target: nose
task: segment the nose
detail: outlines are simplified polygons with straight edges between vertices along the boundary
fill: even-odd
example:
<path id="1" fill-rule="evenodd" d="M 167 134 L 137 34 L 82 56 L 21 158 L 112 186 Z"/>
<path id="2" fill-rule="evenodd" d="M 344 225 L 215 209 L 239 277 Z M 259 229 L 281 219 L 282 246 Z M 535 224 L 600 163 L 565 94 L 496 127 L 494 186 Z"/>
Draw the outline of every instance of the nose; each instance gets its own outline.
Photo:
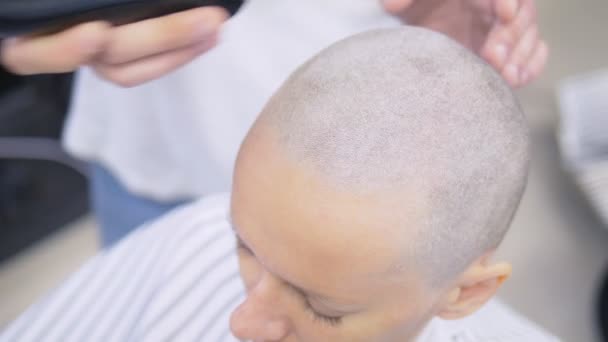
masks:
<path id="1" fill-rule="evenodd" d="M 273 280 L 267 276 L 263 276 L 256 286 L 250 289 L 246 299 L 232 314 L 230 321 L 231 330 L 236 337 L 242 340 L 263 341 L 279 341 L 285 338 L 289 332 L 289 320 L 281 308 L 280 297 L 280 286 L 277 284 L 272 284 Z"/>

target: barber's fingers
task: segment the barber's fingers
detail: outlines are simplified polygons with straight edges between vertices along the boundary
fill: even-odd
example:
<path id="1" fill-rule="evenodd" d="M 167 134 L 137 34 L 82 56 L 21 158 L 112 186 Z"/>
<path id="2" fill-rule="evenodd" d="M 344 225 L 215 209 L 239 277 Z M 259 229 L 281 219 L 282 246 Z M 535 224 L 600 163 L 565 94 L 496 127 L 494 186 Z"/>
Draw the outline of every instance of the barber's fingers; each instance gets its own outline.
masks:
<path id="1" fill-rule="evenodd" d="M 548 59 L 549 54 L 549 50 L 548 46 L 544 41 L 540 41 L 537 45 L 532 56 L 531 57 L 528 62 L 527 68 L 528 72 L 528 78 L 524 78 L 522 85 L 524 85 L 532 81 L 538 77 L 542 72 L 546 66 Z"/>
<path id="2" fill-rule="evenodd" d="M 493 9 L 494 14 L 496 18 L 504 23 L 508 23 L 513 21 L 518 13 L 520 8 L 522 5 L 522 0 L 488 0 L 492 2 L 491 6 Z"/>
<path id="3" fill-rule="evenodd" d="M 487 43 L 496 45 L 501 44 L 512 50 L 518 43 L 521 38 L 527 31 L 530 26 L 537 26 L 537 11 L 534 1 L 530 0 L 519 0 L 520 7 L 518 7 L 516 15 L 509 21 L 497 20 L 489 34 Z"/>
<path id="4" fill-rule="evenodd" d="M 488 35 L 488 36 L 479 53 L 485 59 L 500 72 L 502 72 L 514 51 L 531 28 L 538 30 L 536 9 L 534 1 L 530 0 L 510 0 L 517 2 L 518 6 L 514 14 L 512 4 L 508 6 L 508 0 L 495 0 L 497 8 L 495 9 L 498 17 Z M 503 7 L 502 9 L 497 7 Z"/>
<path id="5" fill-rule="evenodd" d="M 100 61 L 106 64 L 122 64 L 130 62 L 194 45 L 217 35 L 220 27 L 228 18 L 228 14 L 226 10 L 220 7 L 202 7 L 157 18 L 142 21 L 117 27 L 113 30 L 111 38 L 107 48 L 100 57 Z"/>
<path id="6" fill-rule="evenodd" d="M 528 70 L 528 63 L 534 52 L 539 42 L 538 30 L 536 26 L 531 26 L 525 34 L 521 38 L 512 51 L 502 71 L 503 76 L 511 85 L 519 86 L 523 84 L 525 79 L 526 80 L 530 78 L 530 70 Z"/>
<path id="7" fill-rule="evenodd" d="M 196 44 L 176 50 L 153 56 L 138 60 L 133 62 L 115 65 L 100 63 L 102 62 L 94 63 L 92 66 L 99 76 L 113 83 L 123 87 L 132 87 L 158 78 L 175 70 L 191 61 L 195 58 L 213 48 L 217 42 L 216 36 L 212 36 Z"/>
<path id="8" fill-rule="evenodd" d="M 508 60 L 510 51 L 508 46 L 501 42 L 496 42 L 489 39 L 481 49 L 480 54 L 481 58 L 482 57 L 498 71 L 502 71 L 507 60 Z"/>
<path id="9" fill-rule="evenodd" d="M 415 0 L 380 0 L 380 2 L 386 11 L 394 15 L 398 15 L 404 11 L 409 7 L 410 7 Z M 427 1 L 429 0 L 424 0 Z"/>
<path id="10" fill-rule="evenodd" d="M 0 49 L 0 62 L 9 70 L 17 74 L 58 73 L 73 71 L 81 65 L 86 63 L 104 48 L 109 38 L 111 29 L 109 24 L 102 22 L 90 22 L 53 35 L 12 38 L 5 40 Z"/>

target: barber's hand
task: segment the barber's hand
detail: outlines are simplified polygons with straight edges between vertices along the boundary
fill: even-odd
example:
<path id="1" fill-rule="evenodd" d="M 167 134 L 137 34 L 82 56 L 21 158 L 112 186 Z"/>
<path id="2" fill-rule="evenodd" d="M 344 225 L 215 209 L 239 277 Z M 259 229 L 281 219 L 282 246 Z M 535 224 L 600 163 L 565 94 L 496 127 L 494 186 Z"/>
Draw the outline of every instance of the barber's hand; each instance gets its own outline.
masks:
<path id="1" fill-rule="evenodd" d="M 43 36 L 21 37 L 5 40 L 0 48 L 0 62 L 12 72 L 24 75 L 33 74 L 71 72 L 84 65 L 92 66 L 101 77 L 122 86 L 134 86 L 160 77 L 180 67 L 215 46 L 219 29 L 229 16 L 225 9 L 218 7 L 204 7 L 125 25 L 115 27 L 103 22 L 86 23 L 56 34 Z"/>
<path id="2" fill-rule="evenodd" d="M 407 24 L 427 27 L 445 33 L 474 51 L 491 64 L 513 87 L 519 87 L 527 84 L 537 78 L 544 68 L 548 57 L 548 46 L 539 36 L 535 4 L 533 0 L 381 0 L 386 10 L 404 20 Z"/>

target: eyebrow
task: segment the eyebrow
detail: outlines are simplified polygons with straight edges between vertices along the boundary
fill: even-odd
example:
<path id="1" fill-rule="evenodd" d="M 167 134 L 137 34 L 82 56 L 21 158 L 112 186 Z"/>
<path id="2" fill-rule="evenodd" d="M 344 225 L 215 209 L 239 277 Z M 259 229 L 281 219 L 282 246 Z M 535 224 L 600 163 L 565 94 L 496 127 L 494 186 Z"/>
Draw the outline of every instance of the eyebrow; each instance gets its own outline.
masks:
<path id="1" fill-rule="evenodd" d="M 328 296 L 312 291 L 306 289 L 293 283 L 290 281 L 273 273 L 275 277 L 279 278 L 279 279 L 292 288 L 303 295 L 308 299 L 315 299 L 328 304 L 332 304 L 336 306 L 342 307 L 346 307 L 349 305 L 337 303 Z M 253 253 L 253 251 L 250 247 L 242 238 L 236 229 L 231 219 L 228 220 L 232 228 L 233 233 L 234 233 L 238 243 L 245 248 Z"/>

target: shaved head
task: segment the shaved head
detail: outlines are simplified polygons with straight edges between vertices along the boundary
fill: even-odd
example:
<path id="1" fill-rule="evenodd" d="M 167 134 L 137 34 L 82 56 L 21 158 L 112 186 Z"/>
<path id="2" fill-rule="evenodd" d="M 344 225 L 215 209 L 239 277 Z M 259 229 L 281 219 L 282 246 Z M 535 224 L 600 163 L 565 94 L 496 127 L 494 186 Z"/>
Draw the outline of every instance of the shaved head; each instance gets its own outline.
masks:
<path id="1" fill-rule="evenodd" d="M 405 222 L 396 231 L 406 233 L 404 255 L 413 260 L 428 273 L 431 282 L 439 286 L 464 270 L 471 262 L 498 246 L 509 226 L 524 190 L 529 158 L 527 125 L 523 114 L 511 90 L 493 69 L 467 50 L 443 35 L 420 28 L 405 27 L 363 33 L 341 41 L 323 51 L 297 70 L 276 93 L 266 106 L 243 146 L 256 143 L 256 137 L 270 134 L 280 153 L 294 165 L 311 170 L 331 189 L 354 196 L 374 195 L 397 199 L 404 212 L 416 202 L 422 216 L 414 228 Z"/>

